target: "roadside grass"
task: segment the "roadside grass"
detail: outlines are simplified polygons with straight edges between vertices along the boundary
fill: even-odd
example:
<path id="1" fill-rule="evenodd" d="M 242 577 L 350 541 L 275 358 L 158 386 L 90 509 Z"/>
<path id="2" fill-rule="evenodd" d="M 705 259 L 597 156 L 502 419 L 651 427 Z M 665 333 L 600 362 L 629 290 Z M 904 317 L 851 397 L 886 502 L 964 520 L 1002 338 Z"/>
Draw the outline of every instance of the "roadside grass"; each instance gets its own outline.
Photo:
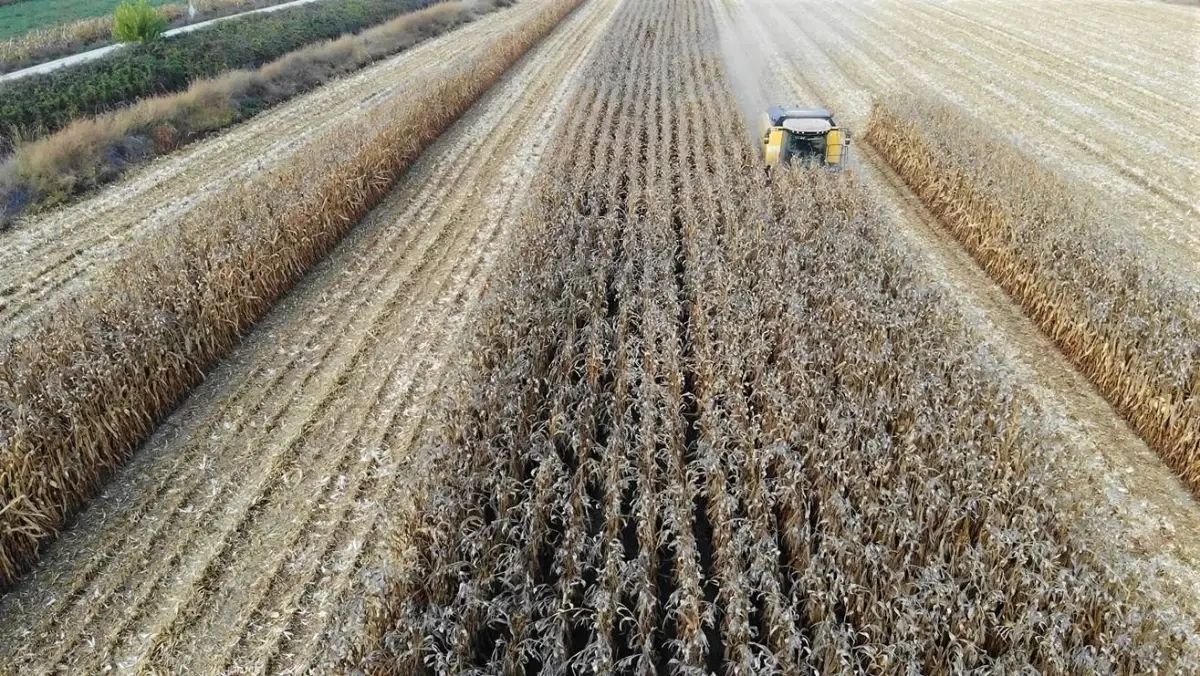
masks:
<path id="1" fill-rule="evenodd" d="M 77 120 L 50 137 L 19 145 L 14 155 L 0 165 L 0 231 L 18 215 L 57 204 L 117 178 L 132 168 L 254 115 L 313 88 L 473 20 L 478 14 L 510 4 L 507 0 L 444 2 L 401 16 L 362 33 L 312 45 L 286 55 L 253 71 L 239 70 L 193 83 L 186 92 L 142 100 L 131 106 L 112 113 Z"/>
<path id="2" fill-rule="evenodd" d="M 19 36 L 34 30 L 75 22 L 80 20 L 111 15 L 121 0 L 25 0 L 12 4 L 0 5 L 0 39 L 7 39 Z M 168 4 L 172 0 L 148 0 L 152 6 L 160 6 Z"/>
<path id="3" fill-rule="evenodd" d="M 59 22 L 4 39 L 0 36 L 0 74 L 11 72 L 113 43 L 113 17 L 111 11 L 102 15 L 63 23 Z M 205 21 L 285 3 L 291 0 L 197 0 L 194 4 L 197 12 L 193 22 Z M 168 29 L 188 25 L 187 4 L 161 4 L 164 0 L 152 2 L 169 23 Z"/>
<path id="4" fill-rule="evenodd" d="M 94 61 L 0 84 L 0 154 L 12 152 L 14 136 L 31 140 L 56 132 L 76 120 L 118 110 L 141 99 L 184 91 L 197 80 L 212 78 L 237 69 L 254 69 L 302 48 L 385 23 L 400 15 L 436 4 L 434 0 L 327 0 L 222 22 L 207 28 L 121 49 Z"/>

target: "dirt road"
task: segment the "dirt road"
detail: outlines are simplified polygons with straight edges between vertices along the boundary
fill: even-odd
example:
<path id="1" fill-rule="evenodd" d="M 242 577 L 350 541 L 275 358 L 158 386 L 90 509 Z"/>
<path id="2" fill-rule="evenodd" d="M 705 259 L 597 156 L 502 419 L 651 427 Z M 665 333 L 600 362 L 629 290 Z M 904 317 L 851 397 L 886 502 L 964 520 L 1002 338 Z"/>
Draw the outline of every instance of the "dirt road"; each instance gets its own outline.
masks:
<path id="1" fill-rule="evenodd" d="M 403 94 L 416 77 L 430 77 L 443 70 L 453 55 L 483 42 L 488 37 L 527 20 L 537 8 L 537 2 L 524 2 L 492 14 L 268 111 L 243 124 L 157 160 L 79 203 L 17 224 L 11 231 L 0 233 L 0 333 L 18 331 L 27 318 L 49 308 L 78 289 L 83 288 L 131 242 L 153 236 L 203 200 L 305 150 L 308 143 L 332 127 L 371 124 L 373 112 L 384 103 Z"/>
<path id="2" fill-rule="evenodd" d="M 924 257 L 932 280 L 955 296 L 990 350 L 1000 356 L 1046 412 L 1062 443 L 1058 458 L 1073 483 L 1062 490 L 1076 492 L 1092 510 L 1079 519 L 1079 527 L 1107 561 L 1146 569 L 1164 603 L 1183 604 L 1200 621 L 1200 508 L 1178 479 L 1123 421 L 1119 415 L 991 279 L 869 148 L 859 143 L 854 165 L 917 254 Z M 864 3 L 804 2 L 782 5 L 762 0 L 722 2 L 726 48 L 732 74 L 759 79 L 735 85 L 746 102 L 774 93 L 781 101 L 823 104 L 861 130 L 874 93 L 883 91 L 883 76 L 873 80 L 861 74 L 875 68 L 903 69 L 903 62 L 876 61 L 863 50 L 869 39 L 837 25 L 846 18 L 829 16 L 840 11 L 861 11 L 859 25 L 872 25 L 876 14 L 897 3 Z M 892 71 L 891 78 L 915 77 L 933 86 L 936 77 L 955 78 L 944 85 L 950 93 L 973 91 L 972 73 L 941 66 L 929 73 Z M 1189 235 L 1176 219 L 1170 231 L 1145 223 L 1138 236 L 1158 242 L 1170 256 L 1168 237 Z M 1132 198 L 1158 204 L 1159 214 L 1166 218 L 1179 206 L 1151 194 L 1140 197 L 1138 183 L 1120 183 Z M 988 52 L 987 41 L 944 47 L 971 61 Z M 909 21 L 891 17 L 898 35 L 881 41 L 910 40 Z M 1116 167 L 1082 157 L 1076 171 L 1107 171 Z M 942 64 L 944 59 L 926 49 L 915 63 Z M 985 87 L 1017 86 L 1007 77 L 998 77 Z M 1138 168 L 1147 172 L 1170 171 L 1151 162 Z M 1179 159 L 1173 166 L 1184 168 L 1200 154 Z M 985 109 L 979 112 L 1003 119 L 1003 110 Z M 1052 119 L 1058 109 L 1045 108 L 1038 116 Z M 973 3 L 954 7 L 991 8 L 989 3 Z M 856 69 L 842 66 L 855 59 Z"/>
<path id="3" fill-rule="evenodd" d="M 579 66 L 609 19 L 619 0 L 591 0 L 555 31 L 423 157 L 392 195 L 286 298 L 184 404 L 46 555 L 38 569 L 0 603 L 0 652 L 12 658 L 0 671 L 98 673 L 108 668 L 141 673 L 323 673 L 339 642 L 342 605 L 355 602 L 361 572 L 373 569 L 386 542 L 382 513 L 403 513 L 409 487 L 422 466 L 410 453 L 426 428 L 426 409 L 452 365 L 475 304 L 513 225 Z"/>

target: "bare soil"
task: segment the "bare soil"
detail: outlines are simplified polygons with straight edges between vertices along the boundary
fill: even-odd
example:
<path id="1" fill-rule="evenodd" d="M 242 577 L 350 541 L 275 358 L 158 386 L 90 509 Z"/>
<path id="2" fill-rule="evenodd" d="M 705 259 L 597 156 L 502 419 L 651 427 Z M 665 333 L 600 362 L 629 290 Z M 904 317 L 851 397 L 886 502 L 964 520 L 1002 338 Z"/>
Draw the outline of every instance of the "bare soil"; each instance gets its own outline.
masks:
<path id="1" fill-rule="evenodd" d="M 339 648 L 345 607 L 362 597 L 363 574 L 376 568 L 388 543 L 386 518 L 403 518 L 422 464 L 413 451 L 428 426 L 427 411 L 454 365 L 462 336 L 524 200 L 576 71 L 611 16 L 619 0 L 588 2 L 521 63 L 421 159 L 385 204 L 376 210 L 266 318 L 170 419 L 46 555 L 36 571 L 0 602 L 0 650 L 7 657 L 0 673 L 99 673 L 106 670 L 143 673 L 326 673 Z M 343 91 L 342 98 L 405 86 L 396 67 L 373 68 L 380 81 Z M 407 77 L 436 77 L 437 63 L 453 56 L 453 46 L 422 51 L 428 65 L 411 64 Z M 246 151 L 221 147 L 211 176 L 230 181 Z M 156 219 L 130 219 L 122 232 L 151 233 Z M 353 119 L 353 104 L 341 108 L 329 101 L 341 124 Z M 517 13 L 501 12 L 494 21 L 521 20 Z M 272 142 L 286 148 L 286 133 Z"/>

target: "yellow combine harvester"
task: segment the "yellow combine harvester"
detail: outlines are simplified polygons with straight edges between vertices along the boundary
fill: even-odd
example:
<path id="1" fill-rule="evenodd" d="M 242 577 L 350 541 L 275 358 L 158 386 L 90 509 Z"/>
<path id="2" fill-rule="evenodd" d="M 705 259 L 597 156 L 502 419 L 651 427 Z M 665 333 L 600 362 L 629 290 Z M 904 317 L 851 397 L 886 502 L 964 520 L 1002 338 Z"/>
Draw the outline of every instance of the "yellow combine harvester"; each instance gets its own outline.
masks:
<path id="1" fill-rule="evenodd" d="M 765 113 L 762 119 L 761 135 L 763 159 L 768 167 L 791 162 L 809 162 L 840 168 L 847 157 L 850 140 L 848 133 L 839 128 L 830 112 L 822 108 L 794 108 L 774 106 Z"/>

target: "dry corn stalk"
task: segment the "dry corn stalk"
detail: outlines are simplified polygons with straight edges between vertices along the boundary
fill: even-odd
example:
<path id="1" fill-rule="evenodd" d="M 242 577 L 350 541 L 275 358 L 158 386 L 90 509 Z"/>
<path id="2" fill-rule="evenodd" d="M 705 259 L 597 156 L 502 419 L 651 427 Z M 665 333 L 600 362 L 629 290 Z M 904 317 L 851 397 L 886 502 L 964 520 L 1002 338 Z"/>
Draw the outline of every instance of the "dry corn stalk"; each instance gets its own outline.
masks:
<path id="1" fill-rule="evenodd" d="M 1198 645 L 1170 609 L 1152 607 L 1135 593 L 1137 582 L 1092 559 L 1064 525 L 1079 515 L 1055 499 L 1042 420 L 1013 388 L 1014 377 L 980 351 L 948 300 L 932 289 L 851 177 L 783 170 L 766 183 L 744 144 L 740 116 L 724 81 L 711 8 L 705 0 L 644 0 L 619 10 L 564 117 L 534 205 L 519 231 L 524 239 L 491 292 L 472 354 L 471 385 L 443 410 L 444 431 L 433 453 L 441 466 L 424 496 L 403 557 L 372 604 L 363 644 L 346 669 L 371 674 L 515 673 L 676 674 L 956 673 L 970 671 L 1133 672 L 1195 668 Z"/>
<path id="2" fill-rule="evenodd" d="M 1124 230 L 1120 215 L 1082 188 L 1054 175 L 1033 158 L 993 136 L 952 106 L 922 97 L 899 97 L 875 106 L 866 138 L 981 264 L 1095 385 L 1194 493 L 1200 493 L 1200 296 L 1154 265 L 1152 257 L 1118 235 Z"/>
<path id="3" fill-rule="evenodd" d="M 186 214 L 166 239 L 136 248 L 96 285 L 19 336 L 0 343 L 0 588 L 7 586 L 37 559 L 38 551 L 166 414 L 255 320 L 373 206 L 385 197 L 396 180 L 427 147 L 513 64 L 579 4 L 579 0 L 550 0 L 531 21 L 480 45 L 443 72 L 408 89 L 404 98 L 383 107 L 370 126 L 334 131 L 313 141 L 311 147 L 284 167 L 267 172 L 232 194 L 222 195 Z"/>

